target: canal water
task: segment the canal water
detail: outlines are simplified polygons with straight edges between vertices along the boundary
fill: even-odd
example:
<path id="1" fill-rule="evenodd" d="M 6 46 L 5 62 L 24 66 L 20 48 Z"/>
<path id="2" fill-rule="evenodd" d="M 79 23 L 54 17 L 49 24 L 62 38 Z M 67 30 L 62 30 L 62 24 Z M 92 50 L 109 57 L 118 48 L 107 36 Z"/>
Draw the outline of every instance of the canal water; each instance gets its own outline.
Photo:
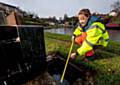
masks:
<path id="1" fill-rule="evenodd" d="M 72 35 L 72 34 L 74 30 L 75 29 L 69 28 L 54 28 L 52 29 L 46 29 L 45 32 L 49 32 L 53 33 L 62 34 Z M 108 29 L 110 30 L 107 30 L 109 34 L 110 38 L 110 40 L 116 41 L 120 41 L 120 30 L 114 30 Z"/>

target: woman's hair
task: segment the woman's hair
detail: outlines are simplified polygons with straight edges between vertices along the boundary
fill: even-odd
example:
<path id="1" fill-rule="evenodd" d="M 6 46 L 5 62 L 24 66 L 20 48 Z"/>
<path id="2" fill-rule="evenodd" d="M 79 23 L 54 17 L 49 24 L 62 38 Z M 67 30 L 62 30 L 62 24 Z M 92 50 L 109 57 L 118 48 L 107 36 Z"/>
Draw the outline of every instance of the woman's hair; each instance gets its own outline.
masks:
<path id="1" fill-rule="evenodd" d="M 83 14 L 87 17 L 91 16 L 90 10 L 88 9 L 81 9 L 78 14 L 78 15 Z"/>

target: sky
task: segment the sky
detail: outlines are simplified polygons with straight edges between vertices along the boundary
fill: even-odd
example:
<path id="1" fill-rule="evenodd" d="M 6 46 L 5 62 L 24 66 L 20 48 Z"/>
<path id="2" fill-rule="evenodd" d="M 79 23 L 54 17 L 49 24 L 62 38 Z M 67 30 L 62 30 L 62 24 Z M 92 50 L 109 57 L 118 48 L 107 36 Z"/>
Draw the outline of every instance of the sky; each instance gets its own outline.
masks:
<path id="1" fill-rule="evenodd" d="M 65 15 L 63 14 L 67 14 L 69 17 L 77 15 L 80 9 L 85 8 L 89 8 L 91 11 L 92 12 L 105 13 L 103 14 L 108 13 L 109 13 L 112 8 L 111 9 L 111 4 L 112 4 L 116 1 L 118 0 L 0 0 L 0 2 L 6 3 L 12 5 L 16 6 L 23 10 L 28 12 L 32 12 L 36 14 L 40 17 L 48 17 L 52 16 L 50 17 L 56 16 L 57 18 L 62 17 Z"/>

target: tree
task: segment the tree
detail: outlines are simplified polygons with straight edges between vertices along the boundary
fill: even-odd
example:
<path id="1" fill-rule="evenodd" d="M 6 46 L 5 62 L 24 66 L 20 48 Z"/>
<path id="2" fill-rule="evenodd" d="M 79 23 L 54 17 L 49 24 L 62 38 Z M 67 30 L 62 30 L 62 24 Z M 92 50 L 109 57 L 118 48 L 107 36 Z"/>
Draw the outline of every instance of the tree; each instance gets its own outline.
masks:
<path id="1" fill-rule="evenodd" d="M 55 22 L 56 24 L 57 20 L 55 16 L 53 16 L 52 20 L 53 18 L 53 22 Z"/>
<path id="2" fill-rule="evenodd" d="M 35 15 L 35 19 L 37 19 L 38 21 L 39 17 L 38 15 L 37 15 Z"/>
<path id="3" fill-rule="evenodd" d="M 49 17 L 47 21 L 56 23 L 57 21 L 56 17 L 54 15 L 53 17 Z"/>
<path id="4" fill-rule="evenodd" d="M 64 21 L 67 21 L 68 19 L 68 15 L 66 14 L 64 14 Z"/>
<path id="5" fill-rule="evenodd" d="M 59 23 L 63 23 L 63 21 L 62 17 L 59 17 Z"/>
<path id="6" fill-rule="evenodd" d="M 120 0 L 118 0 L 111 5 L 111 6 L 113 9 L 113 11 L 116 11 L 118 13 L 116 17 L 114 17 L 111 19 L 111 23 L 115 23 L 120 24 Z"/>
<path id="7" fill-rule="evenodd" d="M 115 2 L 110 6 L 114 9 L 112 10 L 114 10 L 118 12 L 120 12 L 120 0 L 119 0 Z"/>

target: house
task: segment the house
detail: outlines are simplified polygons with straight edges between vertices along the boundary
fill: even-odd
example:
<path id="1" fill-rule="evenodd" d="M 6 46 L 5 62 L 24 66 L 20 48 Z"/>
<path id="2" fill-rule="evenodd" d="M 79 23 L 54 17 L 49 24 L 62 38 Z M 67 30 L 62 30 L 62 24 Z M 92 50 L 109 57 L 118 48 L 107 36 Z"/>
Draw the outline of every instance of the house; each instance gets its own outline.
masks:
<path id="1" fill-rule="evenodd" d="M 22 23 L 21 22 L 21 20 L 23 17 L 24 12 L 18 7 L 7 4 L 0 2 L 0 25 L 5 24 L 10 25 L 14 25 Z"/>
<path id="2" fill-rule="evenodd" d="M 18 7 L 7 4 L 0 2 L 0 11 L 6 12 L 4 13 L 7 15 L 8 15 L 12 12 L 14 11 L 15 12 L 20 16 L 23 16 L 23 11 Z"/>

